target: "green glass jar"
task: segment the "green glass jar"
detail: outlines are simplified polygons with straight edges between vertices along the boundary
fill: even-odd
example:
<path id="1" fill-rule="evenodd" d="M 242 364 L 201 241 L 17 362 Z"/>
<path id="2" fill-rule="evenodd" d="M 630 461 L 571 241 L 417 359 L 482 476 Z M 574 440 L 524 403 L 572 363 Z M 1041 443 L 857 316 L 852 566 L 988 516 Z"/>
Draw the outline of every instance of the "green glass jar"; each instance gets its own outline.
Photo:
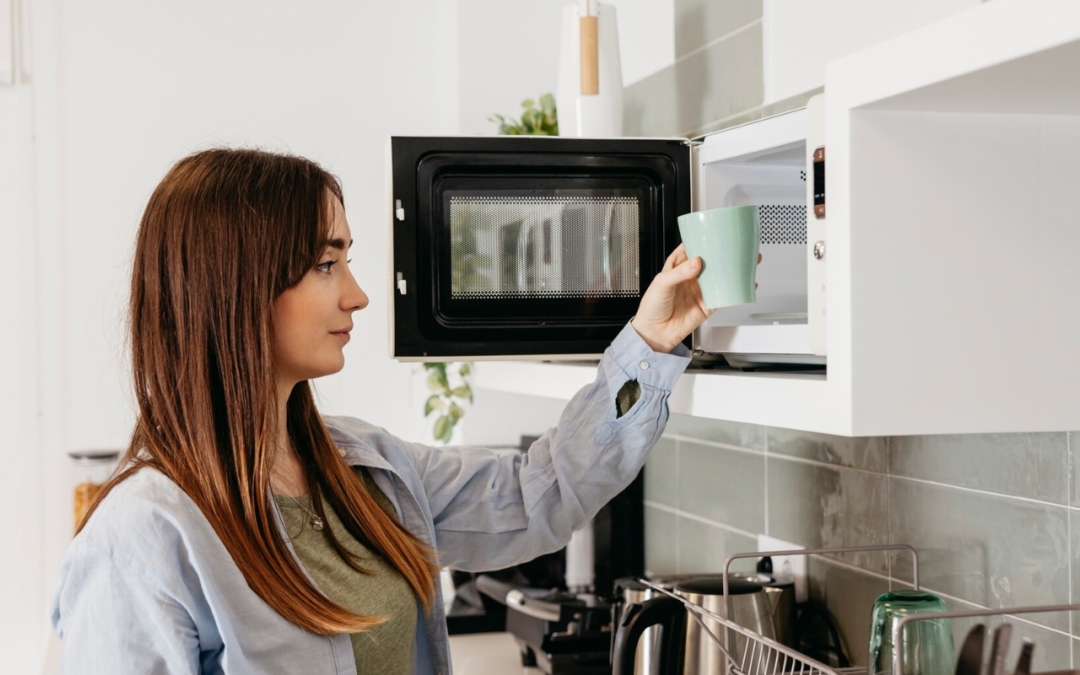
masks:
<path id="1" fill-rule="evenodd" d="M 867 663 L 869 675 L 891 674 L 893 667 L 893 629 L 894 623 L 911 614 L 941 613 L 948 611 L 944 601 L 932 594 L 923 591 L 901 590 L 883 594 L 875 602 L 872 610 L 869 650 Z M 926 619 L 906 623 L 901 640 L 903 675 L 953 675 L 955 660 L 951 623 L 948 619 Z"/>

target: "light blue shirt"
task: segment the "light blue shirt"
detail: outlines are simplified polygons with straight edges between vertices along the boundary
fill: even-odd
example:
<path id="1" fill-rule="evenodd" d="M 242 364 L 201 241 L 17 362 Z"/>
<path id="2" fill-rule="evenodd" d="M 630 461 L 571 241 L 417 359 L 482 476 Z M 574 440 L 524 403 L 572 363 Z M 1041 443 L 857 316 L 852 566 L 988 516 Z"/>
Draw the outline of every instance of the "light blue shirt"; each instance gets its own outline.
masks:
<path id="1" fill-rule="evenodd" d="M 223 674 L 356 675 L 349 635 L 326 636 L 310 633 L 281 617 L 252 590 L 200 509 L 177 485 L 155 470 L 144 468 L 115 488 L 66 550 L 52 608 L 52 623 L 62 642 L 62 672 L 82 675 Z M 359 419 L 344 417 L 324 418 L 336 445 L 350 466 L 364 465 L 395 507 L 403 525 L 436 551 L 441 566 L 470 572 L 505 568 L 559 549 L 607 502 L 634 479 L 667 422 L 670 390 L 689 362 L 689 353 L 681 344 L 670 354 L 655 353 L 628 324 L 601 358 L 596 381 L 577 393 L 562 413 L 557 427 L 548 430 L 526 453 L 492 451 L 473 447 L 433 447 L 407 442 Z M 413 664 L 418 675 L 451 673 L 443 602 L 440 594 L 430 615 L 418 617 Z M 640 398 L 624 416 L 616 417 L 616 394 L 631 378 L 641 384 Z"/>

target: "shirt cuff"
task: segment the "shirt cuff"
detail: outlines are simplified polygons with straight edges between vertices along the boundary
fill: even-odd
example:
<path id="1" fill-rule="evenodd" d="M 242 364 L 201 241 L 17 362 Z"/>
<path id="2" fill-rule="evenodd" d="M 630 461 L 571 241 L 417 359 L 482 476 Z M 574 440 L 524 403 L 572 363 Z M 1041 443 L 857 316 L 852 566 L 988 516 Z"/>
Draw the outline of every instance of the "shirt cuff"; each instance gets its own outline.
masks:
<path id="1" fill-rule="evenodd" d="M 642 384 L 670 391 L 690 362 L 691 358 L 690 350 L 680 342 L 670 353 L 660 353 L 652 350 L 628 322 L 613 341 L 607 353 L 619 368 L 631 379 L 636 380 Z"/>

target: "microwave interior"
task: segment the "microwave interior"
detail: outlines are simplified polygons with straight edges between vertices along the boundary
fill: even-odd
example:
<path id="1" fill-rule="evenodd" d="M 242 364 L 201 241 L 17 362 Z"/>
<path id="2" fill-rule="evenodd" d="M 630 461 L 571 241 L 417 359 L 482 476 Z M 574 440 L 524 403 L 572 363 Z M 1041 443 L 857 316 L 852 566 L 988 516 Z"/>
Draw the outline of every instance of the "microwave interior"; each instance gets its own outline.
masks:
<path id="1" fill-rule="evenodd" d="M 646 286 L 678 243 L 676 217 L 690 209 L 689 148 L 679 141 L 515 138 L 391 138 L 394 211 L 392 230 L 394 274 L 394 356 L 398 358 L 494 358 L 516 356 L 577 358 L 598 356 L 633 315 Z"/>
<path id="2" fill-rule="evenodd" d="M 707 155 L 699 166 L 701 172 L 698 208 L 707 209 L 748 205 L 758 206 L 761 220 L 761 261 L 757 271 L 756 303 L 718 309 L 695 334 L 695 347 L 702 361 L 721 356 L 730 366 L 741 368 L 754 368 L 771 365 L 824 366 L 826 357 L 812 353 L 809 339 L 807 299 L 807 180 L 814 180 L 807 173 L 806 140 L 802 139 L 710 161 Z"/>

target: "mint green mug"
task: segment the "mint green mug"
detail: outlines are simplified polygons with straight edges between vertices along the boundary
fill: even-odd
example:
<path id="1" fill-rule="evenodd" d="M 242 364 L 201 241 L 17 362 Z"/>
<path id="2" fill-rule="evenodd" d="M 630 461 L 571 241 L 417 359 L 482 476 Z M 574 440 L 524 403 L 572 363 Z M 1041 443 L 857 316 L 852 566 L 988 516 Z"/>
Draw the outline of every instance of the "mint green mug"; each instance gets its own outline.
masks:
<path id="1" fill-rule="evenodd" d="M 755 285 L 757 264 L 760 242 L 760 215 L 758 206 L 736 206 L 689 213 L 679 216 L 678 223 L 685 250 L 690 258 L 699 257 L 703 265 L 697 279 L 701 289 L 705 306 L 710 309 L 752 303 L 756 301 Z"/>

